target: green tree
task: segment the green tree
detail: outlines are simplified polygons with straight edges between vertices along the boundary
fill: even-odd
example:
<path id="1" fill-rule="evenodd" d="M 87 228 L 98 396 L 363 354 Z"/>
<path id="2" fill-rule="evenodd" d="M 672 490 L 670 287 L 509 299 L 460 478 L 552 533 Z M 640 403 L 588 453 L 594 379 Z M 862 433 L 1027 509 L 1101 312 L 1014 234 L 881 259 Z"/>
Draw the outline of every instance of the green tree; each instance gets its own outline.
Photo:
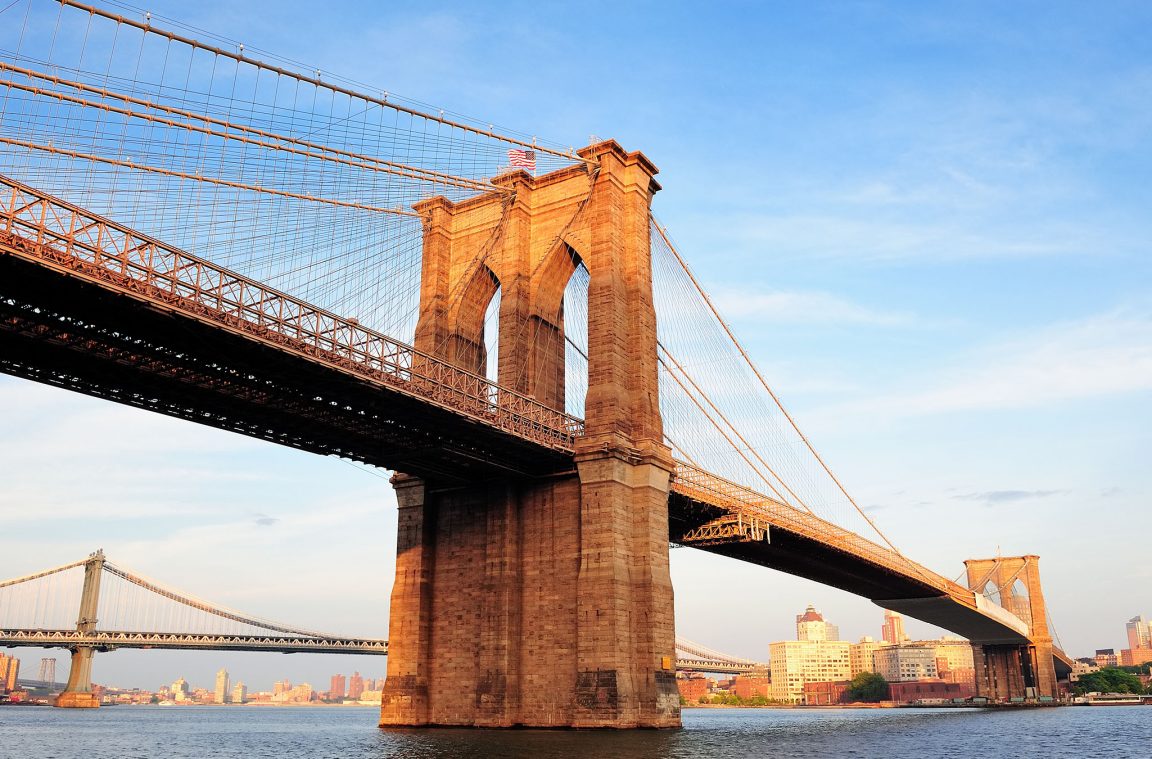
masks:
<path id="1" fill-rule="evenodd" d="M 881 675 L 871 672 L 861 672 L 852 680 L 847 692 L 848 697 L 853 701 L 874 703 L 887 699 L 889 694 L 888 684 Z"/>
<path id="2" fill-rule="evenodd" d="M 1095 672 L 1081 675 L 1077 682 L 1073 684 L 1073 690 L 1078 694 L 1093 692 L 1110 693 L 1125 693 L 1140 694 L 1144 692 L 1145 688 L 1137 676 L 1116 667 L 1108 667 Z"/>

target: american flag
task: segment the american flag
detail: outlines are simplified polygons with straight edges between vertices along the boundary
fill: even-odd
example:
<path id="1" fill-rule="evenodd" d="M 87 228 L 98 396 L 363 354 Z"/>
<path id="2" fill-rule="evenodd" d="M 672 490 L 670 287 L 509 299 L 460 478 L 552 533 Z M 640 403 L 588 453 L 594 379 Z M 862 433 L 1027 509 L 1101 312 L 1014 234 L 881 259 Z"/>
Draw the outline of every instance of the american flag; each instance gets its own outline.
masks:
<path id="1" fill-rule="evenodd" d="M 507 152 L 508 156 L 509 166 L 513 168 L 523 168 L 534 172 L 536 168 L 536 160 L 535 151 L 522 149 L 509 149 Z"/>

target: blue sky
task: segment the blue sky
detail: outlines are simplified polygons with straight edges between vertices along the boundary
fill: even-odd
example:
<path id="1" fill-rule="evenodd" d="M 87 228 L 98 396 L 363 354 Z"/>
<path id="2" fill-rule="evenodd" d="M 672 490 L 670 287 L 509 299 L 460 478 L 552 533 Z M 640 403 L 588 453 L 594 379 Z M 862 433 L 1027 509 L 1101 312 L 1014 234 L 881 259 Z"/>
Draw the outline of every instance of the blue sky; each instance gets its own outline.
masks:
<path id="1" fill-rule="evenodd" d="M 802 426 L 857 498 L 906 553 L 949 577 L 959 575 L 964 557 L 1037 552 L 1055 625 L 1070 654 L 1123 645 L 1123 621 L 1152 611 L 1152 568 L 1147 559 L 1152 437 L 1152 182 L 1152 63 L 1146 37 L 1152 12 L 1146 4 L 841 2 L 672 4 L 666 3 L 326 3 L 226 3 L 151 3 L 152 12 L 449 110 L 577 147 L 594 135 L 643 151 L 662 169 L 655 211 Z M 102 545 L 113 560 L 198 596 L 304 626 L 384 637 L 395 534 L 395 504 L 381 473 L 6 378 L 0 379 L 1 577 L 73 560 Z M 762 659 L 769 641 L 793 636 L 793 616 L 813 601 L 849 638 L 878 633 L 882 613 L 866 601 L 815 584 L 688 550 L 672 557 L 680 634 L 721 650 Z M 383 661 L 123 652 L 98 658 L 96 679 L 152 687 L 181 675 L 204 687 L 221 665 L 259 689 L 284 676 L 321 685 L 334 670 L 383 674 Z"/>

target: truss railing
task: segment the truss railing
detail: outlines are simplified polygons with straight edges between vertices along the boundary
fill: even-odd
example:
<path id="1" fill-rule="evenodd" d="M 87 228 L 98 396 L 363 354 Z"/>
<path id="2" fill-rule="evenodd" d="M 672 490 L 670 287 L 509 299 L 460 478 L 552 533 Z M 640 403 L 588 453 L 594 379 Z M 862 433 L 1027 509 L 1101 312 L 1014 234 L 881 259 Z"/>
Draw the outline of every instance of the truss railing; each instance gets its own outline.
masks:
<path id="1" fill-rule="evenodd" d="M 582 421 L 371 329 L 279 291 L 4 176 L 0 175 L 0 250 L 101 284 L 303 357 L 355 375 L 555 450 L 571 451 L 575 437 L 583 432 Z"/>
<path id="2" fill-rule="evenodd" d="M 808 512 L 803 511 L 684 462 L 677 461 L 673 478 L 673 491 L 682 495 L 732 513 L 764 520 L 772 526 L 809 538 L 861 557 L 874 564 L 893 572 L 910 577 L 958 599 L 975 608 L 976 602 L 972 591 L 891 550 Z"/>
<path id="3" fill-rule="evenodd" d="M 676 663 L 676 670 L 686 672 L 703 672 L 733 674 L 744 674 L 757 671 L 767 671 L 769 666 L 767 663 L 750 662 L 746 663 L 739 663 L 723 659 L 714 660 L 690 658 L 677 658 Z"/>

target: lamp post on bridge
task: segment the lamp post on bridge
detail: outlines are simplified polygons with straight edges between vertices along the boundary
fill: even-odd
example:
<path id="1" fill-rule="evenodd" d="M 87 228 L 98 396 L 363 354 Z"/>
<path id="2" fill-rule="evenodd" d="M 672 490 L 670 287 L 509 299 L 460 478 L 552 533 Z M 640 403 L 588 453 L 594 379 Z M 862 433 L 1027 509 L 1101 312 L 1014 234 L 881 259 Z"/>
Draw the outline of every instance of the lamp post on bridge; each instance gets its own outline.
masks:
<path id="1" fill-rule="evenodd" d="M 91 671 L 95 647 L 82 645 L 70 648 L 72 656 L 69 677 L 65 690 L 57 698 L 54 705 L 61 708 L 98 708 L 100 702 L 92 692 Z M 100 583 L 104 568 L 105 557 L 102 549 L 92 554 L 85 563 L 85 572 L 76 631 L 83 634 L 90 634 L 96 630 Z"/>

